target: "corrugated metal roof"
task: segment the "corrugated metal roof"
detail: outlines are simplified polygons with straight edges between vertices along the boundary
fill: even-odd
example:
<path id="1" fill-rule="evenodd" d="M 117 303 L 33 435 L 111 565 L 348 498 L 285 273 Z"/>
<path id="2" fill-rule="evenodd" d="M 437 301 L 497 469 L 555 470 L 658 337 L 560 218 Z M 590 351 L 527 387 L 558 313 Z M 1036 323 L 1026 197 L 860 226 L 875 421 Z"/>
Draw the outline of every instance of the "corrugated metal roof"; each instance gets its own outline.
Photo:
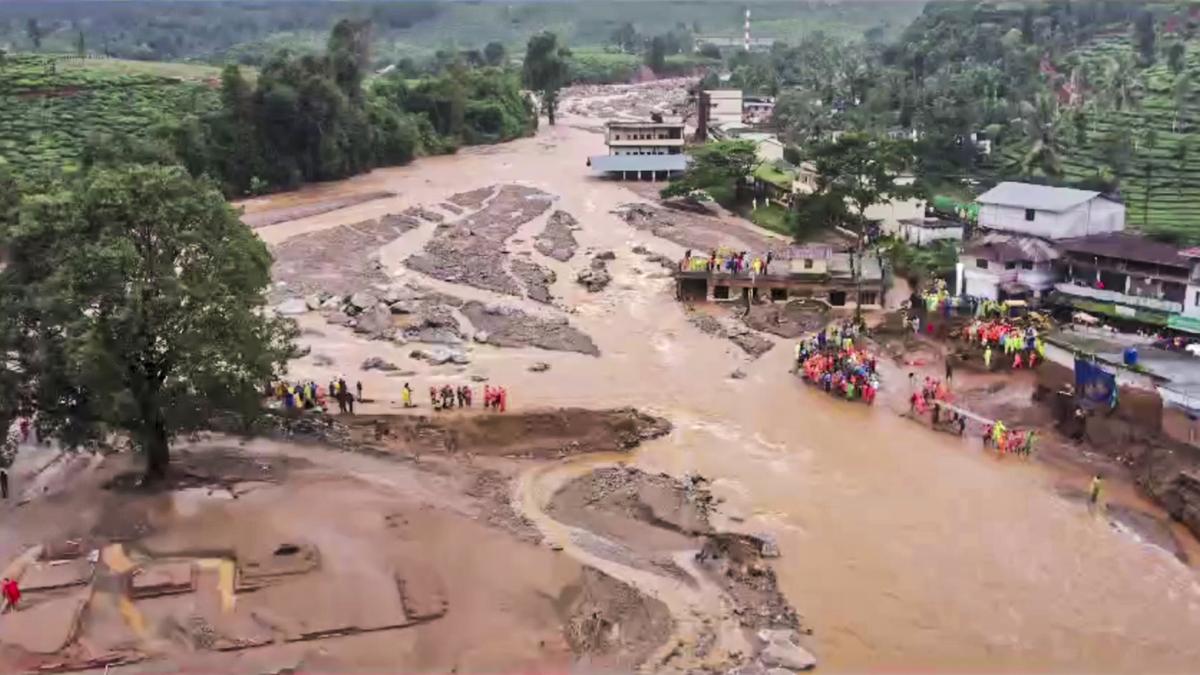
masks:
<path id="1" fill-rule="evenodd" d="M 993 233 L 985 235 L 969 243 L 964 250 L 964 254 L 997 262 L 1031 261 L 1036 263 L 1052 261 L 1058 259 L 1059 253 L 1052 245 L 1041 239 Z"/>
<path id="2" fill-rule="evenodd" d="M 1138 235 L 1121 232 L 1110 233 L 1057 241 L 1058 248 L 1066 252 L 1171 266 L 1181 268 L 1190 268 L 1193 262 L 1186 257 L 1174 246 Z"/>
<path id="3" fill-rule="evenodd" d="M 979 197 L 976 201 L 985 204 L 1057 212 L 1062 212 L 1100 196 L 1099 192 L 1013 182 L 1003 182 Z"/>
<path id="4" fill-rule="evenodd" d="M 682 171 L 686 169 L 688 156 L 681 154 L 673 155 L 602 155 L 589 158 L 589 162 L 593 170 L 597 172 L 637 171 Z"/>

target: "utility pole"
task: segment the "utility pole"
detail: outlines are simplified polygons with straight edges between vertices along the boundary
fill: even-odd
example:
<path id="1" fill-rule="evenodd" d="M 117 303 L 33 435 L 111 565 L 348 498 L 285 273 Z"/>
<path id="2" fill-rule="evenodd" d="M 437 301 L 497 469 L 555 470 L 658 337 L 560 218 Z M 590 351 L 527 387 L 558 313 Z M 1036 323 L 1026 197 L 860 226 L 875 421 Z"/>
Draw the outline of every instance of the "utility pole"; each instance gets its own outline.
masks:
<path id="1" fill-rule="evenodd" d="M 749 6 L 746 6 L 745 11 L 744 34 L 744 51 L 748 53 L 750 50 L 750 45 L 751 35 L 750 30 L 751 10 Z"/>

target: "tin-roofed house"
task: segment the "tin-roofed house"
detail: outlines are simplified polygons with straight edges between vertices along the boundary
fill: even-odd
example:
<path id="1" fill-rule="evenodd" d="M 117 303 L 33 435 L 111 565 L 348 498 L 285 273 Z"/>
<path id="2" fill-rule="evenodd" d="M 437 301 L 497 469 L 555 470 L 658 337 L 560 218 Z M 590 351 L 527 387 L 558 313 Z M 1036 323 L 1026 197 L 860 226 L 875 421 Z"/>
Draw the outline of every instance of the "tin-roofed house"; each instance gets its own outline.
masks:
<path id="1" fill-rule="evenodd" d="M 960 256 L 960 277 L 958 287 L 960 294 L 990 300 L 1023 299 L 1039 298 L 1054 287 L 1057 275 L 1053 262 L 1059 258 L 1058 251 L 1049 243 L 1036 237 L 1023 237 L 999 233 L 988 233 L 968 243 Z"/>
<path id="2" fill-rule="evenodd" d="M 1116 232 L 1125 229 L 1125 206 L 1109 199 L 1099 192 L 1004 181 L 976 199 L 980 205 L 979 226 L 984 229 L 1056 240 Z"/>

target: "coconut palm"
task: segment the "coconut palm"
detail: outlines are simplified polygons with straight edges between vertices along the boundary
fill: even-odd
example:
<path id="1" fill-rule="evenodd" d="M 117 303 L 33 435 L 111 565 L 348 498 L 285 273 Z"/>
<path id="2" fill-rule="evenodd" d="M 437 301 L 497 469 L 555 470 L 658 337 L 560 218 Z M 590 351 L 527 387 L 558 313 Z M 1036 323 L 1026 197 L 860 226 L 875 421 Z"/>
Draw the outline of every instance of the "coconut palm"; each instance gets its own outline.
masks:
<path id="1" fill-rule="evenodd" d="M 1025 101 L 1020 104 L 1020 117 L 1012 122 L 1018 124 L 1030 148 L 1017 162 L 1017 167 L 1024 176 L 1031 177 L 1039 174 L 1050 177 L 1059 177 L 1063 176 L 1062 156 L 1064 152 L 1067 120 L 1060 112 L 1059 106 L 1053 95 L 1044 92 L 1037 95 L 1033 101 Z"/>

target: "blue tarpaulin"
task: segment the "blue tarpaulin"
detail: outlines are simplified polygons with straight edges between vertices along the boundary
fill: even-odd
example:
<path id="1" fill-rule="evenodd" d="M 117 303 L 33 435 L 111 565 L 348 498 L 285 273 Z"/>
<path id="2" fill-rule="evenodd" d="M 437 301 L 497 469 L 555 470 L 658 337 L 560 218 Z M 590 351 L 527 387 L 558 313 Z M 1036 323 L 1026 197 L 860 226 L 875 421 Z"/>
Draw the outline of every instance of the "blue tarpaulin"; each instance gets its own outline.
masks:
<path id="1" fill-rule="evenodd" d="M 1117 387 L 1114 374 L 1103 371 L 1097 363 L 1088 360 L 1077 358 L 1075 362 L 1075 379 L 1076 395 L 1080 400 L 1094 405 L 1115 406 L 1117 398 Z"/>

